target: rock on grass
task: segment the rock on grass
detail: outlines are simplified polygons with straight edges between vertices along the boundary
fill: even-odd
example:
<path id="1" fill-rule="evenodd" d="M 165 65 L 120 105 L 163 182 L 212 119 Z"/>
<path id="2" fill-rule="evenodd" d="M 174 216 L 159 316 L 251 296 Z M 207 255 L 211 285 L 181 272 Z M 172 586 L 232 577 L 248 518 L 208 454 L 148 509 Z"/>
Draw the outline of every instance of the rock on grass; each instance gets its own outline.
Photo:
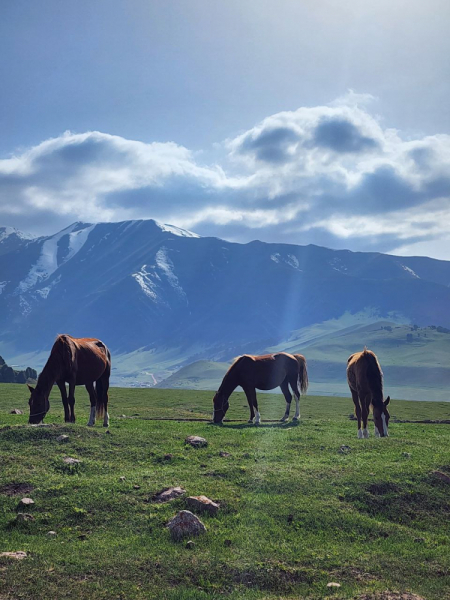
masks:
<path id="1" fill-rule="evenodd" d="M 156 493 L 152 497 L 152 502 L 162 503 L 170 501 L 179 497 L 185 494 L 187 491 L 180 487 L 169 487 L 162 490 Z"/>
<path id="2" fill-rule="evenodd" d="M 218 512 L 219 508 L 219 504 L 214 502 L 204 495 L 198 496 L 192 496 L 187 498 L 186 501 L 187 505 L 193 510 L 201 512 L 207 512 L 214 515 Z"/>
<path id="3" fill-rule="evenodd" d="M 0 558 L 5 557 L 5 558 L 9 558 L 17 560 L 21 560 L 27 557 L 27 556 L 26 552 L 22 551 L 16 551 L 14 552 L 1 552 L 0 554 Z"/>
<path id="4" fill-rule="evenodd" d="M 206 528 L 200 519 L 190 511 L 182 510 L 170 520 L 167 526 L 169 528 L 172 539 L 177 541 L 185 537 L 197 536 L 206 532 Z"/>
<path id="5" fill-rule="evenodd" d="M 19 502 L 17 509 L 25 508 L 29 508 L 33 506 L 31 505 L 34 505 L 34 501 L 30 498 L 22 498 Z"/>
<path id="6" fill-rule="evenodd" d="M 185 443 L 197 448 L 204 447 L 205 447 L 209 444 L 205 438 L 198 436 L 187 436 L 185 440 Z"/>

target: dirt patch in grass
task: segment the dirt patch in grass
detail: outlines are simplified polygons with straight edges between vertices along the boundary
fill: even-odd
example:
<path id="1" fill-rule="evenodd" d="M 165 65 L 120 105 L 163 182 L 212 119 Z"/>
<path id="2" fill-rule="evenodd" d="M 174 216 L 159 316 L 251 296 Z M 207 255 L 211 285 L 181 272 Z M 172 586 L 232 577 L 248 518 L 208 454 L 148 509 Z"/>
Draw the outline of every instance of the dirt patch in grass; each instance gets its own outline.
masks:
<path id="1" fill-rule="evenodd" d="M 358 511 L 399 523 L 406 523 L 447 519 L 450 513 L 450 499 L 436 483 L 436 478 L 427 476 L 414 483 L 396 484 L 388 482 L 375 482 L 360 488 L 349 491 L 344 497 L 345 501 L 350 502 Z"/>
<path id="2" fill-rule="evenodd" d="M 367 491 L 371 494 L 377 496 L 383 496 L 387 494 L 396 493 L 400 492 L 400 488 L 396 484 L 388 482 L 383 482 L 381 483 L 373 483 L 367 487 Z"/>
<path id="3" fill-rule="evenodd" d="M 21 495 L 24 496 L 31 493 L 34 489 L 34 486 L 28 483 L 23 482 L 21 483 L 11 482 L 0 487 L 0 494 L 11 496 Z"/>
<path id="4" fill-rule="evenodd" d="M 357 600 L 425 600 L 424 598 L 415 594 L 407 592 L 392 592 L 387 591 L 374 594 L 364 594 L 357 597 Z"/>
<path id="5" fill-rule="evenodd" d="M 261 589 L 288 593 L 293 591 L 296 584 L 303 583 L 311 585 L 315 579 L 315 574 L 312 569 L 292 567 L 275 561 L 269 561 L 263 565 L 257 565 L 245 569 L 235 569 L 231 574 L 230 580 L 234 583 L 243 585 L 250 588 L 255 587 Z"/>

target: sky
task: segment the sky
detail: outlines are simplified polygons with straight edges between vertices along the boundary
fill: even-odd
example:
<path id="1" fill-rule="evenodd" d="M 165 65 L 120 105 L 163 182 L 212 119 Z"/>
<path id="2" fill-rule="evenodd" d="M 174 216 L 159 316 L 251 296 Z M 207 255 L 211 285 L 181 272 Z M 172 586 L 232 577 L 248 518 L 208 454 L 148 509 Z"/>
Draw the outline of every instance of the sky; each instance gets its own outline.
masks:
<path id="1" fill-rule="evenodd" d="M 450 35 L 450 3 L 446 0 L 302 0 L 226 0 L 121 0 L 13 0 L 0 3 L 0 224 L 38 235 L 52 234 L 75 221 L 93 222 L 151 218 L 229 240 L 283 242 L 450 259 Z"/>

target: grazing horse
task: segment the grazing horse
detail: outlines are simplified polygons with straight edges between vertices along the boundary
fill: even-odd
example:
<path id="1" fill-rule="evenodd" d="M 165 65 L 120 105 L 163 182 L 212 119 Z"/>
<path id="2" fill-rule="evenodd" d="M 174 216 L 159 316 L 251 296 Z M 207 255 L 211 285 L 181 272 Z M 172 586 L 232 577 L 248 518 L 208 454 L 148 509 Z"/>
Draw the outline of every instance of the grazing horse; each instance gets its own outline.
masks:
<path id="1" fill-rule="evenodd" d="M 367 423 L 370 407 L 372 405 L 375 428 L 375 436 L 382 437 L 388 436 L 388 426 L 390 415 L 387 407 L 390 401 L 389 395 L 386 400 L 383 400 L 383 374 L 380 365 L 376 356 L 373 352 L 364 348 L 363 352 L 358 352 L 350 356 L 347 362 L 347 379 L 350 389 L 355 407 L 355 411 L 358 421 L 358 438 L 369 438 L 369 433 L 367 427 Z M 363 430 L 361 427 L 362 422 Z"/>
<path id="2" fill-rule="evenodd" d="M 109 380 L 111 368 L 111 355 L 105 344 L 96 338 L 74 338 L 68 335 L 58 335 L 52 349 L 49 357 L 39 377 L 35 388 L 28 386 L 31 393 L 29 401 L 30 410 L 29 423 L 38 424 L 43 420 L 50 407 L 49 400 L 49 394 L 55 382 L 59 387 L 64 408 L 65 422 L 75 422 L 75 415 L 74 410 L 75 398 L 74 393 L 76 385 L 85 385 L 90 397 L 91 409 L 88 426 L 93 426 L 95 422 L 95 417 L 104 415 L 104 426 L 109 427 L 109 415 L 107 411 Z M 66 381 L 69 385 L 69 392 L 67 396 Z"/>
<path id="3" fill-rule="evenodd" d="M 289 389 L 290 385 L 296 399 L 296 409 L 294 420 L 298 420 L 300 416 L 300 391 L 305 393 L 308 386 L 308 378 L 305 358 L 301 354 L 293 355 L 281 352 L 279 353 L 260 356 L 244 355 L 237 358 L 226 373 L 220 386 L 213 400 L 214 409 L 213 418 L 214 423 L 221 423 L 229 406 L 229 397 L 236 387 L 241 386 L 246 395 L 250 410 L 249 424 L 255 419 L 255 424 L 259 424 L 261 420 L 256 395 L 256 389 L 265 390 L 270 390 L 280 386 L 286 400 L 286 411 L 281 421 L 286 421 L 289 417 L 292 395 Z"/>

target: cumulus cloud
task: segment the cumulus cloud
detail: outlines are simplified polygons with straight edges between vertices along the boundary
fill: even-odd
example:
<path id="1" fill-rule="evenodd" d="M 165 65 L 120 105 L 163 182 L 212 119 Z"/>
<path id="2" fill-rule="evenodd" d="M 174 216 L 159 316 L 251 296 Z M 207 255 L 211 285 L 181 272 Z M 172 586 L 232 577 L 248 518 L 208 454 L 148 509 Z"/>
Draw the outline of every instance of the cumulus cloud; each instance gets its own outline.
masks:
<path id="1" fill-rule="evenodd" d="M 200 163 L 198 155 L 175 143 L 145 143 L 98 132 L 66 133 L 0 162 L 0 224 L 11 225 L 38 233 L 49 233 L 75 220 L 106 221 L 136 218 L 155 218 L 194 229 L 204 235 L 217 235 L 242 241 L 258 238 L 270 241 L 325 244 L 331 246 L 385 251 L 409 249 L 432 240 L 446 239 L 445 223 L 450 215 L 450 136 L 442 134 L 406 141 L 397 130 L 385 129 L 369 111 L 371 96 L 351 93 L 326 106 L 304 107 L 271 115 L 247 131 L 222 142 L 220 164 Z"/>

